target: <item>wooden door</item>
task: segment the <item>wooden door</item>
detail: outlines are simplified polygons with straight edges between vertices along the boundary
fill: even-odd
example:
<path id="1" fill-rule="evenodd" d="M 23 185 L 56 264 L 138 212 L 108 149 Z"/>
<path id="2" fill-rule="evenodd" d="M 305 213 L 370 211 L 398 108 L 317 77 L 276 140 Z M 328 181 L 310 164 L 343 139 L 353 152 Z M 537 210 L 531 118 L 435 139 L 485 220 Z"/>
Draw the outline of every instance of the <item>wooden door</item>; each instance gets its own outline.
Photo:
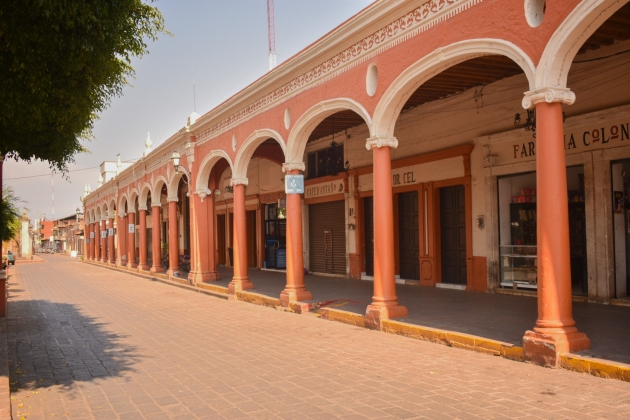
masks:
<path id="1" fill-rule="evenodd" d="M 310 270 L 316 272 L 346 275 L 346 242 L 345 219 L 345 201 L 336 201 L 326 203 L 316 204 L 309 205 L 309 226 Z"/>
<path id="2" fill-rule="evenodd" d="M 217 260 L 217 264 L 222 265 L 226 265 L 226 241 L 225 234 L 226 230 L 225 215 L 217 215 L 217 226 L 216 230 L 217 234 L 217 253 L 218 251 Z"/>
<path id="3" fill-rule="evenodd" d="M 416 191 L 407 193 L 398 194 L 399 238 L 399 255 L 400 279 L 419 280 L 419 236 L 418 213 L 418 193 Z"/>
<path id="4" fill-rule="evenodd" d="M 465 285 L 467 281 L 466 252 L 466 222 L 465 199 L 465 188 L 462 184 L 457 186 L 440 188 L 440 213 L 441 235 L 441 252 L 442 282 L 445 283 Z"/>
<path id="5" fill-rule="evenodd" d="M 373 197 L 366 197 L 364 200 L 364 220 L 365 244 L 364 242 L 365 250 L 365 271 L 367 276 L 374 276 L 374 230 L 373 207 Z"/>
<path id="6" fill-rule="evenodd" d="M 256 210 L 246 211 L 246 227 L 247 255 L 248 267 L 255 268 L 257 267 L 257 261 L 256 230 Z"/>

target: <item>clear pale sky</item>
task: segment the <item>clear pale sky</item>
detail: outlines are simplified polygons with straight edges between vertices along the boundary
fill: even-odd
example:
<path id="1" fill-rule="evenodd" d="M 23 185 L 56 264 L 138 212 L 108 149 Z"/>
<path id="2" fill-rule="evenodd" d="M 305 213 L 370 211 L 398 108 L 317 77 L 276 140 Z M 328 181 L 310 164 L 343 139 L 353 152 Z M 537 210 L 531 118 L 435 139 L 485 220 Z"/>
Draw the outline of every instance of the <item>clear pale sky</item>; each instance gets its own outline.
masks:
<path id="1" fill-rule="evenodd" d="M 157 42 L 148 44 L 149 54 L 132 62 L 137 75 L 125 89 L 122 97 L 113 99 L 109 108 L 100 117 L 94 128 L 95 139 L 85 145 L 92 153 L 76 155 L 76 163 L 70 166 L 69 180 L 63 179 L 59 173 L 54 175 L 54 217 L 59 218 L 71 215 L 80 207 L 85 182 L 96 190 L 100 163 L 115 159 L 120 152 L 122 160 L 134 160 L 141 157 L 148 131 L 155 147 L 160 144 L 183 126 L 194 105 L 192 84 L 194 79 L 197 114 L 204 114 L 268 71 L 267 0 L 160 0 L 154 3 L 163 13 L 167 29 L 175 36 L 162 35 Z M 277 62 L 281 63 L 371 3 L 373 0 L 275 0 L 275 15 Z M 45 214 L 47 219 L 52 219 L 52 191 L 50 170 L 47 164 L 40 162 L 30 164 L 9 160 L 4 163 L 4 183 L 14 188 L 18 196 L 25 201 L 32 219 Z"/>

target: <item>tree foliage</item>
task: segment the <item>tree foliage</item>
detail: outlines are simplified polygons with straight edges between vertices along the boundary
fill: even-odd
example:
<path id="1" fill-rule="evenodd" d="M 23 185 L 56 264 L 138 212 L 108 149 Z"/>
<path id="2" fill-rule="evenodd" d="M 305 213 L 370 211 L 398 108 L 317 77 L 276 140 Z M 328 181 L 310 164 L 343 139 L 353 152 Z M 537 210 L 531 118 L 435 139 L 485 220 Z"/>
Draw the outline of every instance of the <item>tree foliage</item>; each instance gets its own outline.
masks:
<path id="1" fill-rule="evenodd" d="M 21 225 L 20 219 L 21 215 L 19 208 L 23 201 L 18 198 L 14 193 L 13 189 L 9 186 L 4 186 L 2 190 L 2 198 L 0 201 L 0 240 L 7 241 L 14 238 L 19 232 Z"/>
<path id="2" fill-rule="evenodd" d="M 120 96 L 123 88 L 134 74 L 131 64 L 132 57 L 139 57 L 148 52 L 145 40 L 156 40 L 159 32 L 166 32 L 162 15 L 158 9 L 140 0 L 1 0 L 0 6 L 0 153 L 8 157 L 28 161 L 38 160 L 46 161 L 54 168 L 64 172 L 75 154 L 85 150 L 80 141 L 91 138 L 91 131 L 99 113 L 108 106 L 112 97 Z"/>

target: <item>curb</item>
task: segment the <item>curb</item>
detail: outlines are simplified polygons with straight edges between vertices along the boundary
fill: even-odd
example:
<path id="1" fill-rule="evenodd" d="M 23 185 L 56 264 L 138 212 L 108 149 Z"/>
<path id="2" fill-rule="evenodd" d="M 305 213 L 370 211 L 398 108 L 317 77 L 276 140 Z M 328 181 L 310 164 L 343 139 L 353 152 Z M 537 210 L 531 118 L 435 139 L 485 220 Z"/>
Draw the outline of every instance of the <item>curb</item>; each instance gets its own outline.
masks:
<path id="1" fill-rule="evenodd" d="M 615 379 L 630 382 L 630 365 L 612 362 L 612 361 L 572 354 L 561 354 L 559 360 L 559 366 L 564 369 L 582 373 L 587 373 L 599 377 L 611 379 Z"/>

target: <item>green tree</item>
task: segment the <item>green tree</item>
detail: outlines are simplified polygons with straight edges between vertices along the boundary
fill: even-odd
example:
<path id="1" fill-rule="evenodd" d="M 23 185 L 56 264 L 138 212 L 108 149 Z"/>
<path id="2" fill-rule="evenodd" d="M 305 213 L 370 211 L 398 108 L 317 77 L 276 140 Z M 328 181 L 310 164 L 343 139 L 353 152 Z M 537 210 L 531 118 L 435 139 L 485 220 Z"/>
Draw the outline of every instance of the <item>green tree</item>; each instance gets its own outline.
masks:
<path id="1" fill-rule="evenodd" d="M 139 57 L 148 52 L 145 40 L 155 41 L 159 32 L 166 33 L 162 15 L 158 9 L 140 0 L 1 0 L 0 6 L 0 153 L 9 158 L 28 161 L 39 160 L 48 162 L 52 168 L 65 172 L 76 154 L 85 150 L 80 141 L 90 139 L 94 122 L 115 96 L 120 96 L 123 88 L 134 74 L 131 64 L 132 57 Z"/>
<path id="2" fill-rule="evenodd" d="M 20 230 L 21 226 L 20 218 L 21 214 L 19 210 L 20 204 L 24 202 L 18 198 L 14 193 L 13 189 L 9 186 L 4 186 L 2 189 L 2 198 L 0 201 L 0 240 L 4 242 L 14 238 Z"/>

